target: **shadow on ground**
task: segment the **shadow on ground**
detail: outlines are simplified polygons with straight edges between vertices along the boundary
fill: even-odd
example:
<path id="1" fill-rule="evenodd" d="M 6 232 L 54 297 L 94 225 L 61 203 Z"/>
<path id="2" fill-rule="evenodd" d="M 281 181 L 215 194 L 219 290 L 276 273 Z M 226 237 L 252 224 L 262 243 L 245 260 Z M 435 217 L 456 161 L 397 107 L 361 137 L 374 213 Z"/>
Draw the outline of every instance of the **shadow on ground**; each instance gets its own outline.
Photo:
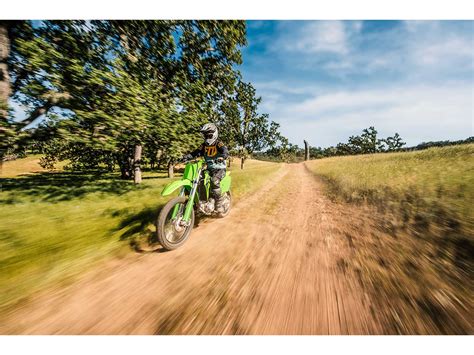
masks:
<path id="1" fill-rule="evenodd" d="M 15 202 L 14 199 L 18 198 L 27 197 L 32 200 L 37 198 L 38 201 L 55 202 L 71 200 L 75 198 L 81 197 L 87 194 L 99 192 L 111 194 L 122 194 L 132 190 L 149 188 L 144 185 L 136 186 L 129 181 L 121 180 L 115 175 L 96 172 L 64 172 L 56 173 L 47 172 L 28 175 L 17 178 L 4 178 L 0 179 L 1 192 L 15 192 L 6 199 L 0 199 L 0 204 L 10 204 Z"/>
<path id="2" fill-rule="evenodd" d="M 164 206 L 164 204 L 160 204 L 155 206 L 145 208 L 136 213 L 129 213 L 128 209 L 113 212 L 112 215 L 117 216 L 124 215 L 124 217 L 115 229 L 115 231 L 122 231 L 120 238 L 121 241 L 128 240 L 130 245 L 135 251 L 140 253 L 153 251 L 154 252 L 165 252 L 158 243 L 156 235 L 156 227 L 155 223 L 161 210 Z M 200 222 L 206 219 L 204 217 L 196 216 L 194 226 L 193 228 L 198 228 Z"/>
<path id="3" fill-rule="evenodd" d="M 139 253 L 150 252 L 164 252 L 165 250 L 160 247 L 157 241 L 155 222 L 164 204 L 160 204 L 152 207 L 147 207 L 136 213 L 130 213 L 128 209 L 113 212 L 112 215 L 118 216 L 122 215 L 124 216 L 115 229 L 115 231 L 121 231 L 119 238 L 122 241 L 127 241 L 132 249 Z"/>

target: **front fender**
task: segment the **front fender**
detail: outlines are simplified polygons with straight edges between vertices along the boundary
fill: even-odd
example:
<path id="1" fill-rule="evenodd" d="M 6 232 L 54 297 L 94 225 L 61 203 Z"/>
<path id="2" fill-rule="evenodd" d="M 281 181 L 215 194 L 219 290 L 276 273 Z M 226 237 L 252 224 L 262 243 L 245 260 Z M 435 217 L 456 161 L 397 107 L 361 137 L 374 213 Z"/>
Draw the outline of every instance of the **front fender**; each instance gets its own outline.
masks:
<path id="1" fill-rule="evenodd" d="M 170 194 L 177 189 L 178 189 L 183 186 L 192 187 L 192 183 L 190 180 L 186 179 L 184 179 L 180 180 L 174 181 L 164 187 L 163 191 L 161 193 L 162 196 L 166 196 Z"/>

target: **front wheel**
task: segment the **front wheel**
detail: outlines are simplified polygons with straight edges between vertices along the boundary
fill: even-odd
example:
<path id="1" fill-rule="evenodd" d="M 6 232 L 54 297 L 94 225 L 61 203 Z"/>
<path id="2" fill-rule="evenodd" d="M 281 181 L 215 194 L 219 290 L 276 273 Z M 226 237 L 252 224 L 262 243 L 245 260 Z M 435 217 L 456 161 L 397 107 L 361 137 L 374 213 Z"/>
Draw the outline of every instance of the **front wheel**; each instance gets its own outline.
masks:
<path id="1" fill-rule="evenodd" d="M 189 237 L 193 227 L 195 218 L 194 209 L 192 211 L 190 221 L 186 224 L 182 219 L 188 199 L 184 197 L 178 197 L 171 200 L 163 207 L 158 217 L 156 224 L 156 230 L 158 242 L 159 242 L 165 250 L 173 250 L 183 245 Z M 175 206 L 177 210 L 175 212 Z"/>

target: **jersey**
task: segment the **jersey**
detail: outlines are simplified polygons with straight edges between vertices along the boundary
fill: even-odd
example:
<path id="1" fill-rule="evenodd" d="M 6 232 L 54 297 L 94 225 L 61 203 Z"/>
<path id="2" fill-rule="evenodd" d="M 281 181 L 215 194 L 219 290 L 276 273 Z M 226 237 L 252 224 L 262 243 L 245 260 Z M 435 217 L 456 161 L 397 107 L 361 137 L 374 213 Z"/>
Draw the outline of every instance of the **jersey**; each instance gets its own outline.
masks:
<path id="1" fill-rule="evenodd" d="M 208 170 L 226 169 L 226 164 L 225 159 L 229 156 L 227 147 L 220 141 L 216 141 L 213 145 L 208 145 L 204 143 L 197 149 L 190 154 L 194 157 L 203 156 L 207 164 Z M 215 160 L 218 158 L 223 158 L 224 160 L 223 162 L 219 163 Z"/>

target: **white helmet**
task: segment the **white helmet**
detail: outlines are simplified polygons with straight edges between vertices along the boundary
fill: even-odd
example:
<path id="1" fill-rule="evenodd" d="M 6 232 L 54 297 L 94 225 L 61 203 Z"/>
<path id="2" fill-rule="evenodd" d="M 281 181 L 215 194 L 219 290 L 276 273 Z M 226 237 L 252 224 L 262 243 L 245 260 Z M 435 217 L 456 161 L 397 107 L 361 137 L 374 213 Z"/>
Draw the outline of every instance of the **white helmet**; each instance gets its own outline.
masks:
<path id="1" fill-rule="evenodd" d="M 216 125 L 212 123 L 207 123 L 202 127 L 200 131 L 203 135 L 204 136 L 205 142 L 208 146 L 213 144 L 217 141 L 218 135 L 218 131 Z"/>

